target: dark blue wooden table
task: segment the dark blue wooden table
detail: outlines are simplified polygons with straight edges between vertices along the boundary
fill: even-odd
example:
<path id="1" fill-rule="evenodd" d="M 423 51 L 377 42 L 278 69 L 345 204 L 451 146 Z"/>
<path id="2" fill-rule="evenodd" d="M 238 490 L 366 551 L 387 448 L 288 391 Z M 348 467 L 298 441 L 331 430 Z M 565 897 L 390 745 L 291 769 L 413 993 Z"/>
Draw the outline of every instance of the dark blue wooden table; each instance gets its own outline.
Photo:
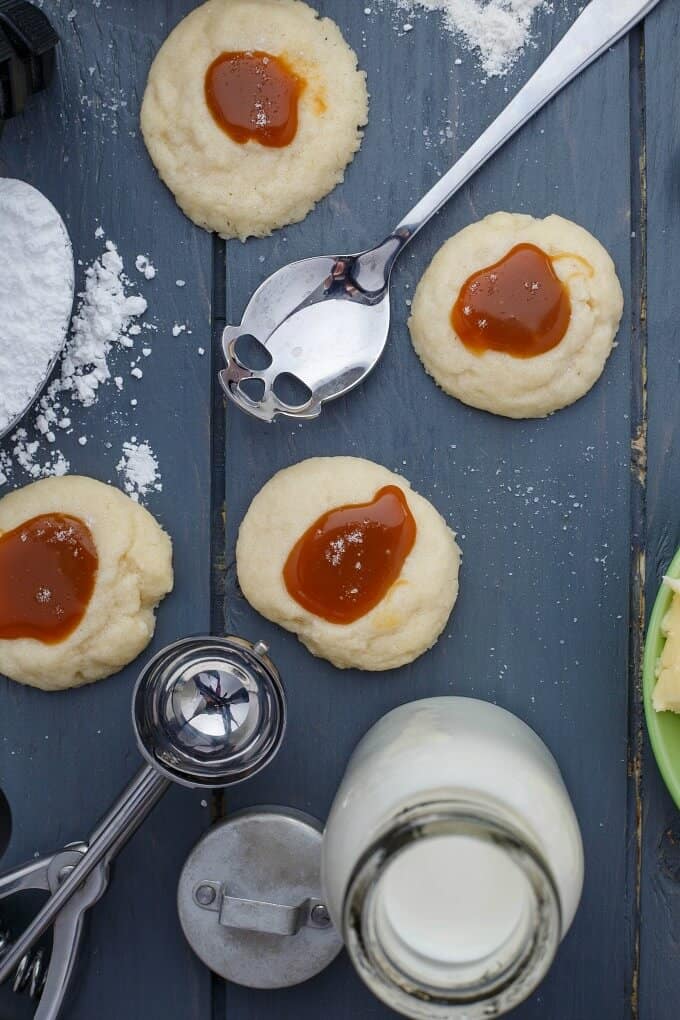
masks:
<path id="1" fill-rule="evenodd" d="M 582 825 L 588 866 L 580 913 L 545 984 L 515 1015 L 521 1020 L 677 1020 L 680 1000 L 680 820 L 659 778 L 644 732 L 640 692 L 640 657 L 646 613 L 662 572 L 678 543 L 680 324 L 680 8 L 676 0 L 663 0 L 648 21 L 585 73 L 494 159 L 414 243 L 396 272 L 393 333 L 380 369 L 351 397 L 329 406 L 316 424 L 263 427 L 225 407 L 216 385 L 221 325 L 239 318 L 249 294 L 265 274 L 300 255 L 359 248 L 379 238 L 475 137 L 558 39 L 583 4 L 566 0 L 539 14 L 535 40 L 508 78 L 484 81 L 471 55 L 439 30 L 437 18 L 420 16 L 409 34 L 398 34 L 390 18 L 355 0 L 320 0 L 318 7 L 338 21 L 368 73 L 372 111 L 364 143 L 342 185 L 304 222 L 262 241 L 222 244 L 188 223 L 154 174 L 138 131 L 138 113 L 148 67 L 162 39 L 192 6 L 191 0 L 44 0 L 62 39 L 57 81 L 21 118 L 9 124 L 0 142 L 0 173 L 23 178 L 43 190 L 62 212 L 84 265 L 101 253 L 97 224 L 118 244 L 131 276 L 136 254 L 150 253 L 159 276 L 142 287 L 158 330 L 134 409 L 106 387 L 93 411 L 73 408 L 76 434 L 64 443 L 74 471 L 113 481 L 121 444 L 132 433 L 151 442 L 160 459 L 164 488 L 147 502 L 175 539 L 177 590 L 162 608 L 153 648 L 188 633 L 212 629 L 268 640 L 289 690 L 291 722 L 286 744 L 275 766 L 227 798 L 173 789 L 120 856 L 108 894 L 92 912 L 73 997 L 65 1014 L 70 1020 L 96 1020 L 380 1018 L 392 1015 L 363 989 L 344 956 L 314 982 L 283 993 L 257 993 L 224 984 L 202 968 L 183 941 L 175 913 L 175 885 L 185 854 L 215 818 L 244 805 L 279 802 L 324 817 L 350 751 L 369 724 L 400 702 L 435 693 L 470 694 L 498 702 L 526 719 L 550 745 L 561 765 Z M 464 553 L 460 601 L 439 645 L 411 666 L 383 676 L 338 672 L 251 610 L 238 591 L 234 566 L 235 531 L 250 499 L 274 470 L 312 454 L 361 454 L 401 471 L 457 528 Z M 619 341 L 600 382 L 583 401 L 545 421 L 513 422 L 476 412 L 444 396 L 424 374 L 407 338 L 407 304 L 428 261 L 444 239 L 467 223 L 497 209 L 569 216 L 599 236 L 615 259 L 627 300 Z M 6 866 L 84 835 L 139 764 L 128 719 L 135 664 L 121 675 L 83 690 L 51 696 L 0 680 L 0 782 L 13 805 L 16 827 Z M 0 1017 L 15 1020 L 31 1015 L 27 1003 L 0 992 Z M 192 333 L 172 337 L 173 323 L 187 323 Z M 83 432 L 92 437 L 83 448 L 74 439 Z"/>

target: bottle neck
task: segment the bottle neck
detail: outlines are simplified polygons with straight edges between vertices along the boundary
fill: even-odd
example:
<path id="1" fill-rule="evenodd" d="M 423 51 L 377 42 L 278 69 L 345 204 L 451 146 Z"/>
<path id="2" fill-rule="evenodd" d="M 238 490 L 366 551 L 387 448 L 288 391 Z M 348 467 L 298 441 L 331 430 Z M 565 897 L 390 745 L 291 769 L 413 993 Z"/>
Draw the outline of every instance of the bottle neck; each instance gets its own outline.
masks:
<path id="1" fill-rule="evenodd" d="M 541 981 L 554 958 L 561 935 L 561 905 L 552 872 L 528 832 L 490 806 L 450 800 L 428 802 L 405 810 L 386 826 L 357 863 L 346 891 L 343 913 L 344 939 L 355 966 L 372 991 L 392 1008 L 413 1018 L 456 1018 L 468 1020 L 503 1014 L 527 997 Z"/>

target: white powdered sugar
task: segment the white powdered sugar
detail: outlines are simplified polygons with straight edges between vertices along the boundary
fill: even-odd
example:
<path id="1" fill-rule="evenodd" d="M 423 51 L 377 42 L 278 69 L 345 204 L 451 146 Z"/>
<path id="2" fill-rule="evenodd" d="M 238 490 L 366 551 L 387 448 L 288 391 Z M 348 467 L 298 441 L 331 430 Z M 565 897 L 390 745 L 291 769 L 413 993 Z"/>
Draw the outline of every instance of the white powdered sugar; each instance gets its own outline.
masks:
<path id="1" fill-rule="evenodd" d="M 78 307 L 72 321 L 70 334 L 62 357 L 59 374 L 52 382 L 39 402 L 34 422 L 36 432 L 50 443 L 55 443 L 57 430 L 72 431 L 71 403 L 90 407 L 96 402 L 99 387 L 111 378 L 108 358 L 113 348 L 132 348 L 135 337 L 141 330 L 136 320 L 147 311 L 147 302 L 142 296 L 126 294 L 127 279 L 122 260 L 114 243 L 107 240 L 103 254 L 88 267 L 85 274 L 85 288 L 79 295 Z M 39 477 L 55 473 L 55 454 L 49 454 L 40 464 L 33 462 Z M 20 459 L 15 448 L 14 453 L 19 465 L 26 470 L 25 458 Z"/>
<path id="2" fill-rule="evenodd" d="M 13 422 L 30 404 L 38 392 L 63 344 L 73 303 L 74 279 L 73 253 L 68 233 L 58 212 L 41 193 L 23 181 L 0 177 L 0 435 L 11 427 Z"/>
<path id="3" fill-rule="evenodd" d="M 142 274 L 147 280 L 153 280 L 157 274 L 157 271 L 148 256 L 142 254 L 138 254 L 135 261 L 135 266 L 138 272 Z"/>
<path id="4" fill-rule="evenodd" d="M 158 492 L 162 491 L 158 462 L 154 453 L 148 442 L 138 443 L 134 435 L 130 441 L 123 443 L 123 454 L 117 465 L 117 470 L 121 476 L 125 491 L 136 501 L 153 490 Z"/>
<path id="5" fill-rule="evenodd" d="M 78 308 L 72 322 L 71 333 L 62 358 L 60 377 L 51 384 L 47 398 L 41 401 L 41 408 L 46 411 L 49 423 L 56 421 L 58 414 L 54 401 L 59 394 L 67 393 L 70 397 L 87 407 L 94 404 L 98 387 L 111 377 L 107 358 L 113 346 L 133 347 L 132 336 L 140 332 L 135 320 L 147 311 L 147 302 L 142 296 L 126 294 L 123 262 L 115 245 L 107 240 L 105 252 L 86 270 L 85 290 L 79 294 Z"/>
<path id="6" fill-rule="evenodd" d="M 505 75 L 509 70 L 531 38 L 531 25 L 533 17 L 539 8 L 548 6 L 546 0 L 382 0 L 382 7 L 387 3 L 406 14 L 414 15 L 419 11 L 439 11 L 443 16 L 444 25 L 447 30 L 461 35 L 469 48 L 477 53 L 485 74 L 489 77 Z M 411 23 L 400 26 L 402 30 L 411 31 L 414 27 Z"/>
<path id="7" fill-rule="evenodd" d="M 100 388 L 112 378 L 111 365 L 117 353 L 134 348 L 136 337 L 155 326 L 140 319 L 147 312 L 147 301 L 141 295 L 129 292 L 132 285 L 124 270 L 124 264 L 115 244 L 106 240 L 104 251 L 86 268 L 84 289 L 78 296 L 78 302 L 57 374 L 38 403 L 31 424 L 17 428 L 0 449 L 0 486 L 10 482 L 18 470 L 32 480 L 70 472 L 71 465 L 58 446 L 58 434 L 73 435 L 75 428 L 82 432 L 83 422 L 73 423 L 73 415 L 82 418 L 82 408 L 91 408 L 96 404 Z M 123 445 L 122 457 L 116 468 L 122 475 L 125 490 L 137 501 L 151 491 L 162 491 L 157 458 L 148 443 L 137 444 L 134 437 Z M 130 376 L 139 381 L 144 373 L 135 363 L 141 359 L 140 355 L 131 364 Z M 140 272 L 147 279 L 152 279 L 156 272 L 149 274 L 150 260 L 146 259 Z M 124 380 L 120 374 L 113 379 L 117 392 L 123 390 Z M 36 283 L 36 293 L 41 297 L 44 281 L 40 278 Z M 152 352 L 146 338 L 142 353 L 147 358 Z M 76 438 L 80 447 L 87 445 L 87 437 L 81 434 Z M 103 238 L 104 231 L 97 227 L 96 238 Z M 137 398 L 129 402 L 131 407 L 137 406 Z M 72 306 L 72 291 L 66 321 Z M 111 450 L 111 443 L 105 442 L 104 447 Z M 0 344 L 0 368 L 2 364 L 2 350 Z"/>
<path id="8" fill-rule="evenodd" d="M 19 427 L 12 436 L 12 454 L 15 462 L 31 479 L 36 480 L 42 477 L 65 475 L 70 469 L 70 463 L 59 450 L 52 450 L 46 453 L 41 448 L 41 442 L 37 439 L 30 440 L 27 430 Z M 11 469 L 11 462 L 7 461 L 5 467 Z"/>

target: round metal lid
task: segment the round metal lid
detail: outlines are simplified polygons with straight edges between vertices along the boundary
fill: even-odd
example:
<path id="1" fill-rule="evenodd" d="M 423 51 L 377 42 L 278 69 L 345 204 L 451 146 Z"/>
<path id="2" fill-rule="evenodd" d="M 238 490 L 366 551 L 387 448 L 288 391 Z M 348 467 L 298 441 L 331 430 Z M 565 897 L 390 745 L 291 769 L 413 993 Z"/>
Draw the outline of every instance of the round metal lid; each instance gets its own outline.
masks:
<path id="1" fill-rule="evenodd" d="M 234 784 L 252 776 L 271 760 L 278 750 L 284 733 L 286 718 L 285 696 L 278 672 L 266 654 L 267 646 L 260 642 L 253 644 L 237 637 L 197 637 L 184 639 L 165 648 L 150 661 L 138 679 L 133 698 L 133 723 L 142 756 L 169 778 L 189 786 L 218 787 Z"/>
<path id="2" fill-rule="evenodd" d="M 342 947 L 341 937 L 332 925 L 322 898 L 320 875 L 322 826 L 312 817 L 289 809 L 270 807 L 241 811 L 213 828 L 193 849 L 181 873 L 178 890 L 178 912 L 186 939 L 204 964 L 227 980 L 252 988 L 278 988 L 296 985 L 316 975 L 332 962 Z"/>

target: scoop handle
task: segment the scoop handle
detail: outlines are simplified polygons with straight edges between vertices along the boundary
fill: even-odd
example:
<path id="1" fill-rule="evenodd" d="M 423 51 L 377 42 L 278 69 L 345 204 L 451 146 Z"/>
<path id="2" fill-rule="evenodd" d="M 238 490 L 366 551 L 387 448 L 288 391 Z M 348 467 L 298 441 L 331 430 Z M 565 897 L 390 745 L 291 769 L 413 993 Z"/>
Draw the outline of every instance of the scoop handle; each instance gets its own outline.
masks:
<path id="1" fill-rule="evenodd" d="M 625 35 L 656 6 L 659 0 L 591 0 L 544 62 L 500 114 L 458 161 L 407 214 L 394 230 L 394 235 L 402 241 L 399 251 L 474 174 L 507 141 L 556 94 L 617 41 Z"/>
<path id="2" fill-rule="evenodd" d="M 98 866 L 106 867 L 111 859 L 131 836 L 170 785 L 169 781 L 163 777 L 151 766 L 144 766 L 124 791 L 97 827 L 81 860 L 65 878 L 0 962 L 0 985 L 15 971 L 19 962 L 25 954 L 53 923 L 61 910 L 73 895 Z"/>

